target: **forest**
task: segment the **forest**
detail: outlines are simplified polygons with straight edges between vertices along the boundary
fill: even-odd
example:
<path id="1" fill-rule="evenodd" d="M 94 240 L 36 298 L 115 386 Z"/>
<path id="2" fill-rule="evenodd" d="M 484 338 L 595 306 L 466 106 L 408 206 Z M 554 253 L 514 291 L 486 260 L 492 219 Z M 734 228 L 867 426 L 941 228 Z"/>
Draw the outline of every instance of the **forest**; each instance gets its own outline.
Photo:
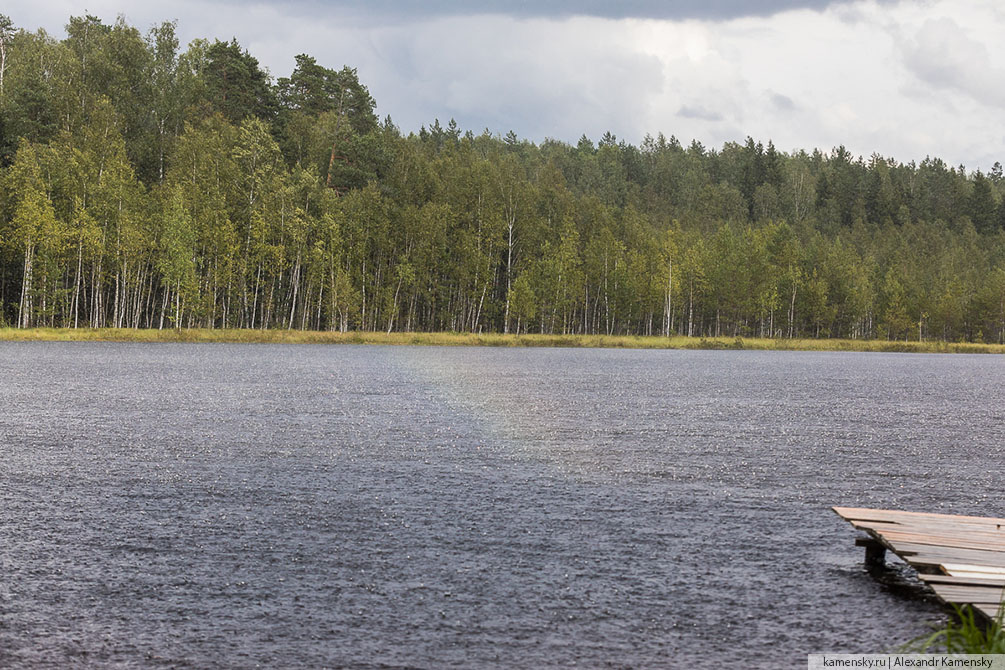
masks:
<path id="1" fill-rule="evenodd" d="M 1005 178 L 998 162 L 987 174 L 932 157 L 906 164 L 884 156 L 856 157 L 844 148 L 786 152 L 752 138 L 714 148 L 656 133 L 635 146 L 608 133 L 596 140 L 528 142 L 512 132 L 474 131 L 436 120 L 406 135 L 386 116 L 379 120 L 374 99 L 351 66 L 334 69 L 300 54 L 290 75 L 274 79 L 239 42 L 196 40 L 181 50 L 174 22 L 165 22 L 144 33 L 120 19 L 111 26 L 92 16 L 69 18 L 65 40 L 20 27 L 0 15 L 0 326 L 80 328 L 210 328 L 664 335 L 1004 342 L 1005 334 Z"/>

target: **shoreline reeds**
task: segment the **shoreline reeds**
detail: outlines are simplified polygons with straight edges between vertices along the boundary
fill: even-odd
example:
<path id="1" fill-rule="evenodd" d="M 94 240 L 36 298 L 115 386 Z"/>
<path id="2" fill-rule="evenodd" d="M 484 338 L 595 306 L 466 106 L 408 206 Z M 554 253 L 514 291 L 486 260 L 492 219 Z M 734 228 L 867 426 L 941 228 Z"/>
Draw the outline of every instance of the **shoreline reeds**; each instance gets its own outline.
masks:
<path id="1" fill-rule="evenodd" d="M 265 329 L 88 329 L 36 328 L 30 329 L 0 328 L 0 341 L 87 341 L 172 343 L 372 344 L 379 345 L 528 347 L 761 350 L 798 351 L 839 351 L 925 353 L 1005 353 L 1005 345 L 996 344 L 931 341 L 850 340 L 844 339 L 768 339 L 764 338 L 657 336 L 500 334 L 496 333 L 394 332 L 390 333 L 357 331 L 342 332 Z"/>

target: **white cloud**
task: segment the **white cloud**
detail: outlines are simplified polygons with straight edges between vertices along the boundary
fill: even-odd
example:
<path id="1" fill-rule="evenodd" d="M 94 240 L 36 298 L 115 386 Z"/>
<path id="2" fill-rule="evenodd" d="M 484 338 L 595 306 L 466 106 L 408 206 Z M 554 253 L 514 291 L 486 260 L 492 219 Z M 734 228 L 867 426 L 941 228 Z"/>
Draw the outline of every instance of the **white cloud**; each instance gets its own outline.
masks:
<path id="1" fill-rule="evenodd" d="M 797 9 L 768 16 L 715 20 L 608 19 L 591 17 L 535 18 L 495 15 L 412 17 L 399 21 L 361 21 L 359 11 L 325 9 L 322 3 L 261 2 L 251 5 L 185 1 L 146 6 L 115 0 L 90 1 L 90 11 L 109 22 L 120 12 L 143 30 L 159 20 L 178 18 L 181 38 L 234 36 L 277 76 L 288 75 L 296 53 L 307 52 L 330 67 L 355 66 L 377 100 L 380 114 L 390 114 L 404 131 L 417 130 L 420 124 L 455 117 L 464 128 L 504 133 L 509 129 L 537 141 L 552 137 L 574 142 L 583 132 L 596 139 L 606 130 L 637 144 L 646 132 L 674 134 L 686 144 L 694 137 L 707 146 L 742 140 L 749 135 L 785 150 L 843 145 L 856 154 L 876 152 L 905 161 L 936 155 L 951 163 L 987 169 L 996 160 L 1005 160 L 1005 140 L 998 128 L 1005 95 L 1000 83 L 1005 75 L 1005 12 L 992 0 L 859 1 L 817 10 Z M 59 34 L 69 15 L 84 11 L 60 0 L 47 3 L 16 2 L 4 9 L 19 26 L 42 26 Z"/>
<path id="2" fill-rule="evenodd" d="M 905 40 L 902 47 L 904 61 L 909 70 L 923 82 L 939 90 L 965 94 L 980 103 L 996 107 L 1005 107 L 1005 88 L 1001 87 L 1005 79 L 1005 68 L 994 63 L 987 45 L 972 36 L 952 18 L 943 16 L 939 18 L 926 20 L 912 39 Z"/>

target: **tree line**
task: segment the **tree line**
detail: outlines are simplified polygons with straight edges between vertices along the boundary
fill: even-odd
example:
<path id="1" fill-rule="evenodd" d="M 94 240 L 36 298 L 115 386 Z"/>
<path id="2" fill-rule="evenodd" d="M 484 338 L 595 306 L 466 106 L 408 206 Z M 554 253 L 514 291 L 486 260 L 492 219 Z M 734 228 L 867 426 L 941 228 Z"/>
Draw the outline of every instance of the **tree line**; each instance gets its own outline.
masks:
<path id="1" fill-rule="evenodd" d="M 143 33 L 121 19 L 109 26 L 92 16 L 70 18 L 65 39 L 20 29 L 0 15 L 0 325 L 21 327 L 258 328 L 920 339 L 1005 341 L 1005 183 L 999 163 L 987 174 L 932 158 L 905 164 L 883 156 L 855 157 L 845 149 L 784 152 L 751 139 L 714 149 L 657 134 L 635 146 L 607 133 L 595 143 L 584 136 L 576 145 L 463 130 L 450 120 L 404 135 L 389 118 L 378 120 L 373 99 L 352 68 L 330 69 L 301 54 L 291 75 L 273 80 L 238 42 L 195 40 L 183 52 L 170 21 Z"/>

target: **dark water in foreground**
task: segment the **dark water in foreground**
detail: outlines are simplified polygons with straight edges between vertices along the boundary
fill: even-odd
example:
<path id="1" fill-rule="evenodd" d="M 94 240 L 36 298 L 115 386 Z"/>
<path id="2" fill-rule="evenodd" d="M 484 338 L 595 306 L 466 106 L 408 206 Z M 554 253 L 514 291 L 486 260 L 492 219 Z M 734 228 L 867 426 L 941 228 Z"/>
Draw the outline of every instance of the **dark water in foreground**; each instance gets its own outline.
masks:
<path id="1" fill-rule="evenodd" d="M 854 531 L 827 509 L 835 504 L 1005 516 L 999 469 L 1005 449 L 1005 357 L 884 354 L 429 348 L 344 346 L 1 343 L 0 348 L 0 667 L 424 667 L 804 667 L 809 651 L 882 652 L 924 632 L 941 611 L 932 603 L 885 588 L 862 571 Z"/>

